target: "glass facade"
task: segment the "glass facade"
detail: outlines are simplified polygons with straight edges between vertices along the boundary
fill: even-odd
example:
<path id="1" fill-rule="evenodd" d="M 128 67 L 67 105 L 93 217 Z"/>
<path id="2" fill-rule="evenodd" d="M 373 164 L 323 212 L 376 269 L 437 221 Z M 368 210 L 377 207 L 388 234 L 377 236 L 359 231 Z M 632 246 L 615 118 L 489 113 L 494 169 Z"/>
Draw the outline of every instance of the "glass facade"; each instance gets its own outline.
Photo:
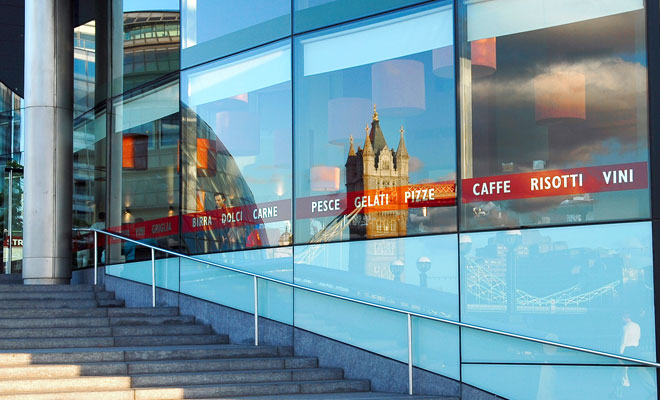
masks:
<path id="1" fill-rule="evenodd" d="M 340 0 L 215 1 L 189 0 L 164 2 L 113 0 L 108 8 L 102 1 L 75 28 L 74 226 L 109 229 L 153 245 L 310 288 L 420 314 L 656 362 L 656 335 L 652 216 L 651 142 L 648 74 L 647 9 L 643 0 L 344 1 Z M 508 398 L 657 398 L 656 372 L 638 365 L 415 317 L 412 322 L 413 365 Z M 407 363 L 407 316 L 258 279 L 260 315 Z M 254 309 L 252 278 L 201 263 L 169 257 L 157 260 L 156 285 L 250 313 Z M 106 240 L 97 251 L 109 274 L 149 284 L 150 250 Z M 0 140 L 1 162 L 21 163 L 20 100 L 13 106 L 0 109 L 0 128 L 12 133 Z M 93 264 L 94 248 L 89 236 L 81 235 L 74 244 L 74 263 L 79 269 Z"/>

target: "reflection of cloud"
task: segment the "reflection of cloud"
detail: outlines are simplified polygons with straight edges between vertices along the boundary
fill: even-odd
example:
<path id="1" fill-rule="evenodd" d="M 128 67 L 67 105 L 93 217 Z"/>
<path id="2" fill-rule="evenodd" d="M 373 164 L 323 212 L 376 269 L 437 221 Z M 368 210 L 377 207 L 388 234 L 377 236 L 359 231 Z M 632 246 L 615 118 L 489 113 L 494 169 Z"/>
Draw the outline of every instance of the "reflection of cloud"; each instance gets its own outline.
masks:
<path id="1" fill-rule="evenodd" d="M 424 163 L 417 157 L 412 156 L 409 160 L 409 172 L 411 173 L 419 171 L 423 169 L 424 167 Z"/>
<path id="2" fill-rule="evenodd" d="M 409 214 L 410 223 L 408 227 L 408 232 L 435 232 L 452 231 L 456 229 L 456 207 L 431 207 L 427 209 L 427 215 L 426 217 L 412 213 Z"/>
<path id="3" fill-rule="evenodd" d="M 456 179 L 456 173 L 453 171 L 446 174 L 438 176 L 432 176 L 429 178 L 421 180 L 419 183 L 431 183 L 438 182 L 455 181 Z"/>
<path id="4" fill-rule="evenodd" d="M 484 106 L 495 97 L 497 110 L 517 110 L 521 115 L 521 121 L 529 121 L 529 115 L 534 119 L 535 109 L 535 96 L 534 79 L 540 76 L 557 76 L 584 75 L 586 82 L 586 121 L 581 123 L 567 124 L 560 123 L 548 126 L 548 139 L 550 143 L 552 160 L 558 164 L 568 164 L 592 162 L 595 155 L 612 153 L 614 148 L 623 153 L 637 148 L 641 136 L 639 132 L 645 131 L 645 117 L 638 117 L 638 111 L 645 111 L 646 67 L 636 62 L 626 61 L 617 56 L 608 58 L 586 59 L 571 63 L 540 65 L 526 74 L 506 75 L 502 74 L 495 79 L 473 81 L 473 103 L 478 104 L 484 102 Z"/>

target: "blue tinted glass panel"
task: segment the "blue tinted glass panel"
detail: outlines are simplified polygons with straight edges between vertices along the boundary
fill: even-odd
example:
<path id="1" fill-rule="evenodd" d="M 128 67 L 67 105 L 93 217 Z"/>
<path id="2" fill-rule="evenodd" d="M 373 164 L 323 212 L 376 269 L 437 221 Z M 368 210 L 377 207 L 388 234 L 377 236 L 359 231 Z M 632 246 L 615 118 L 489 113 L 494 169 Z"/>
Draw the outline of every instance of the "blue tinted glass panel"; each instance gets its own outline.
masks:
<path id="1" fill-rule="evenodd" d="M 634 223 L 504 231 L 460 235 L 461 263 L 461 304 L 463 321 L 479 325 L 604 351 L 655 361 L 655 334 L 652 255 L 651 246 L 651 223 Z"/>
<path id="2" fill-rule="evenodd" d="M 368 1 L 338 0 L 294 0 L 294 29 L 295 33 L 301 32 L 330 25 L 341 22 L 404 6 L 421 2 L 423 0 L 390 0 Z"/>
<path id="3" fill-rule="evenodd" d="M 193 254 L 265 247 L 286 246 L 292 243 L 291 222 L 292 195 L 291 94 L 291 49 L 287 41 L 185 71 L 182 75 L 183 134 L 182 171 L 187 188 L 183 201 L 183 234 L 188 248 Z"/>
<path id="4" fill-rule="evenodd" d="M 455 184 L 456 152 L 454 67 L 453 62 L 453 11 L 450 2 L 440 2 L 394 14 L 300 36 L 296 39 L 295 66 L 296 81 L 295 112 L 296 197 L 295 241 L 300 244 L 347 240 L 380 238 L 456 231 Z"/>
<path id="5" fill-rule="evenodd" d="M 476 365 L 463 365 L 463 381 L 469 384 L 510 399 L 553 399 L 572 400 L 595 399 L 624 399 L 628 400 L 657 399 L 656 373 L 654 369 L 641 367 L 606 367 L 538 366 Z"/>
<path id="6" fill-rule="evenodd" d="M 291 5 L 290 0 L 249 0 L 240 2 L 229 0 L 182 0 L 182 67 L 184 68 L 285 37 L 291 33 Z"/>
<path id="7" fill-rule="evenodd" d="M 150 285 L 152 284 L 151 273 L 151 260 L 124 264 L 107 265 L 105 271 L 106 274 Z M 179 290 L 179 258 L 169 258 L 167 259 L 157 259 L 155 267 L 156 286 L 175 291 Z"/>
<path id="8" fill-rule="evenodd" d="M 512 338 L 500 335 L 488 333 L 467 328 L 462 328 L 461 344 L 462 348 L 461 356 L 463 362 L 480 363 L 536 363 L 540 364 L 561 363 L 586 364 L 619 364 L 623 362 L 613 358 L 594 355 L 577 351 L 565 349 L 555 346 L 540 344 L 525 340 Z M 549 333 L 540 338 L 554 342 L 558 342 L 556 334 Z M 631 352 L 630 357 L 636 357 Z"/>
<path id="9" fill-rule="evenodd" d="M 413 362 L 415 366 L 456 379 L 460 379 L 459 342 L 459 328 L 455 326 L 449 325 L 441 322 L 433 321 L 421 318 L 412 317 L 412 334 Z"/>
<path id="10" fill-rule="evenodd" d="M 252 313 L 254 310 L 253 278 L 249 276 L 235 272 L 186 259 L 181 259 L 181 293 L 189 295 L 243 311 Z"/>
<path id="11" fill-rule="evenodd" d="M 363 241 L 299 246 L 294 247 L 294 277 L 297 284 L 332 292 L 343 296 L 413 311 L 443 318 L 458 319 L 457 235 L 443 235 L 437 236 Z"/>
<path id="12" fill-rule="evenodd" d="M 588 221 L 609 221 L 647 218 L 650 214 L 648 151 L 649 147 L 647 63 L 644 0 L 505 0 L 483 1 L 462 0 L 460 42 L 461 71 L 463 106 L 461 130 L 462 178 L 462 223 L 464 229 L 481 230 L 496 227 L 573 224 Z"/>
<path id="13" fill-rule="evenodd" d="M 294 289 L 294 302 L 295 306 L 294 315 L 295 326 L 346 343 L 404 362 L 408 360 L 407 339 L 407 316 L 403 314 L 379 309 L 304 291 L 299 289 Z M 373 337 L 377 332 L 378 341 Z"/>

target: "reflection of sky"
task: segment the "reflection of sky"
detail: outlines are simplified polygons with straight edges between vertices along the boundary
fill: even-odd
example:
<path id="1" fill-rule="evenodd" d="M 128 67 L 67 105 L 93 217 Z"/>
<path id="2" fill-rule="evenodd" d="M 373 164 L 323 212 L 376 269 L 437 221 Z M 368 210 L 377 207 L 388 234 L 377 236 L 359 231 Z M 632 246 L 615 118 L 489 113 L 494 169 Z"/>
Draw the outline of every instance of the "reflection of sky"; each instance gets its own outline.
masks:
<path id="1" fill-rule="evenodd" d="M 343 169 L 348 152 L 348 136 L 353 135 L 356 149 L 364 146 L 366 124 L 371 122 L 372 112 L 342 124 L 350 127 L 348 132 L 331 132 L 332 138 L 328 135 L 329 118 L 342 118 L 342 115 L 329 115 L 329 101 L 345 98 L 359 98 L 378 107 L 380 122 L 388 147 L 396 150 L 399 142 L 399 130 L 403 125 L 407 150 L 410 156 L 409 173 L 411 183 L 443 180 L 454 176 L 456 155 L 455 126 L 455 95 L 453 79 L 435 76 L 432 52 L 424 50 L 451 44 L 451 11 L 445 7 L 427 7 L 414 14 L 401 12 L 392 20 L 373 19 L 361 24 L 354 24 L 319 35 L 311 35 L 296 43 L 296 70 L 299 74 L 296 97 L 296 145 L 297 165 L 304 171 L 317 164 L 337 166 Z M 420 66 L 421 75 L 409 65 L 398 64 L 401 72 L 383 78 L 375 68 L 380 68 L 381 74 L 395 64 L 387 63 L 389 58 Z M 298 183 L 303 194 L 307 194 L 309 185 L 303 172 Z M 406 90 L 396 86 L 406 87 L 412 81 L 421 82 L 422 89 Z M 359 38 L 360 48 L 339 49 L 341 43 L 348 45 Z M 325 72 L 324 66 L 329 63 L 343 69 Z M 417 53 L 410 55 L 410 42 L 415 43 Z M 450 67 L 454 60 L 446 60 Z M 383 102 L 395 105 L 389 108 Z M 399 32 L 405 26 L 405 31 Z"/>
<path id="2" fill-rule="evenodd" d="M 643 267 L 651 264 L 651 227 L 649 223 L 640 222 L 638 223 L 631 223 L 554 228 L 536 229 L 528 229 L 520 231 L 505 231 L 510 233 L 517 232 L 522 232 L 523 242 L 530 246 L 537 244 L 544 244 L 548 240 L 553 243 L 566 243 L 569 249 L 601 249 L 609 251 L 622 252 L 633 249 L 642 251 L 632 251 L 631 256 L 636 258 L 631 259 L 632 266 Z M 483 232 L 479 233 L 461 234 L 463 238 L 469 237 L 472 243 L 469 255 L 474 255 L 476 250 L 488 246 L 493 239 L 503 232 Z"/>
<path id="3" fill-rule="evenodd" d="M 197 43 L 203 42 L 265 22 L 290 13 L 290 0 L 254 0 L 246 1 L 224 0 L 197 0 L 197 8 L 195 25 L 185 27 L 187 31 L 196 31 Z"/>
<path id="4" fill-rule="evenodd" d="M 150 10 L 168 11 L 172 10 L 177 11 L 179 10 L 179 0 L 123 0 L 123 11 L 125 12 Z"/>
<path id="5" fill-rule="evenodd" d="M 455 112 L 453 84 L 451 80 L 436 77 L 432 72 L 431 51 L 402 58 L 422 62 L 424 66 L 425 96 L 425 110 L 417 115 L 405 117 L 388 114 L 387 110 L 379 110 L 380 123 L 389 148 L 397 148 L 399 141 L 399 130 L 402 125 L 406 132 L 404 136 L 408 152 L 411 158 L 410 183 L 418 183 L 427 179 L 435 181 L 444 179 L 455 171 Z M 300 168 L 306 169 L 315 164 L 335 165 L 343 168 L 348 152 L 348 145 L 338 148 L 328 142 L 328 101 L 333 98 L 346 97 L 355 97 L 369 99 L 373 104 L 371 64 L 334 72 L 304 78 L 296 97 L 297 108 L 296 146 L 302 153 L 299 162 Z M 354 136 L 356 151 L 358 146 L 363 147 L 365 135 L 364 126 L 371 121 L 373 115 L 370 111 L 361 121 L 355 121 L 353 131 L 345 133 L 346 142 L 350 133 Z M 386 82 L 377 82 L 378 85 L 386 85 Z"/>

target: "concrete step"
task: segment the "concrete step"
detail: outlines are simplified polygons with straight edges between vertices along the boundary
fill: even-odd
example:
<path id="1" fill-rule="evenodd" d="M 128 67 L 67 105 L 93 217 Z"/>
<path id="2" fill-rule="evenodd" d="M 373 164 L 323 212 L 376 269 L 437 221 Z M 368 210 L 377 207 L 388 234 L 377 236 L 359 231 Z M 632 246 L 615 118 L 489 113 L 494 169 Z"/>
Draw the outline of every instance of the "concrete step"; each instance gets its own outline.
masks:
<path id="1" fill-rule="evenodd" d="M 362 380 L 340 380 L 336 381 L 302 381 L 257 383 L 214 385 L 200 385 L 171 388 L 151 388 L 135 389 L 135 400 L 158 400 L 199 399 L 220 398 L 229 396 L 282 395 L 287 394 L 326 393 L 361 392 L 369 390 L 369 382 Z"/>
<path id="2" fill-rule="evenodd" d="M 184 335 L 209 335 L 213 333 L 209 325 L 185 325 L 179 324 L 177 325 L 166 325 L 144 326 L 114 326 L 111 328 L 112 332 L 112 336 L 118 337 L 123 336 L 161 336 Z"/>
<path id="3" fill-rule="evenodd" d="M 71 337 L 61 338 L 57 337 L 37 338 L 0 339 L 0 349 L 10 350 L 29 349 L 49 349 L 72 348 L 106 347 L 147 346 L 165 346 L 221 344 L 225 344 L 229 343 L 229 339 L 227 335 L 216 335 L 161 336 L 152 336 L 148 337 L 138 336 L 130 336 L 114 337 L 110 336 L 102 337 Z"/>
<path id="4" fill-rule="evenodd" d="M 23 283 L 22 274 L 0 274 L 0 284 L 7 285 L 22 285 Z"/>
<path id="5" fill-rule="evenodd" d="M 0 380 L 23 379 L 43 379 L 66 378 L 73 378 L 83 376 L 91 376 L 128 375 L 128 364 L 121 362 L 108 362 L 106 363 L 86 363 L 76 364 L 31 365 L 11 366 L 3 366 L 0 370 Z"/>
<path id="6" fill-rule="evenodd" d="M 139 317 L 178 316 L 178 308 L 168 307 L 166 308 L 46 308 L 38 309 L 10 308 L 0 309 L 0 319 L 5 318 L 49 318 L 72 317 L 79 317 L 83 318 L 90 317 Z"/>
<path id="7" fill-rule="evenodd" d="M 0 309 L 0 319 L 8 318 L 12 319 L 17 318 L 52 318 L 75 317 L 87 318 L 88 317 L 106 317 L 109 309 L 89 308 L 64 308 L 24 309 Z"/>
<path id="8" fill-rule="evenodd" d="M 133 389 L 125 389 L 123 390 L 95 390 L 75 392 L 62 392 L 40 393 L 5 394 L 0 394 L 0 400 L 135 400 L 135 394 Z"/>
<path id="9" fill-rule="evenodd" d="M 0 318 L 0 329 L 21 328 L 42 328 L 89 327 L 95 327 L 114 326 L 118 327 L 129 326 L 173 326 L 190 325 L 195 323 L 194 317 L 190 316 L 159 316 L 155 317 L 120 317 L 116 318 L 94 317 L 76 317 L 70 318 L 62 317 L 46 318 Z"/>
<path id="10" fill-rule="evenodd" d="M 136 388 L 141 387 L 158 387 L 165 386 L 172 387 L 196 385 L 230 384 L 245 383 L 277 382 L 296 381 L 310 381 L 339 380 L 343 379 L 343 370 L 334 368 L 314 368 L 310 369 L 266 370 L 230 371 L 216 371 L 185 373 L 153 374 L 144 374 L 132 376 L 132 387 Z"/>
<path id="11" fill-rule="evenodd" d="M 118 300 L 114 299 L 110 300 L 110 299 L 106 300 L 102 299 L 97 299 L 98 307 L 104 307 L 108 308 L 115 307 L 124 307 L 125 303 L 124 300 Z"/>
<path id="12" fill-rule="evenodd" d="M 108 326 L 80 327 L 58 327 L 38 328 L 0 329 L 0 339 L 23 338 L 68 338 L 72 337 L 79 338 L 87 337 L 124 336 L 160 336 L 183 335 L 200 335 L 212 333 L 210 327 L 206 325 L 158 325 L 156 326 L 128 326 L 112 327 Z"/>
<path id="13" fill-rule="evenodd" d="M 171 316 L 175 316 L 179 315 L 179 309 L 176 307 L 149 307 L 145 308 L 121 308 L 107 309 L 107 317 L 140 317 Z"/>
<path id="14" fill-rule="evenodd" d="M 77 300 L 81 299 L 85 300 L 102 299 L 114 299 L 114 293 L 110 292 L 79 291 L 73 292 L 48 291 L 42 292 L 0 292 L 0 301 L 29 300 Z"/>
<path id="15" fill-rule="evenodd" d="M 85 377 L 67 378 L 45 379 L 20 379 L 0 381 L 0 393 L 27 393 L 31 392 L 44 393 L 55 391 L 75 391 L 88 390 L 111 389 L 126 389 L 131 388 L 131 377 L 127 376 L 102 376 L 98 377 Z"/>
<path id="16" fill-rule="evenodd" d="M 78 299 L 74 298 L 58 299 L 22 299 L 4 300 L 0 302 L 0 308 L 5 309 L 41 309 L 64 308 L 70 308 L 74 309 L 83 308 L 110 307 L 124 307 L 124 300 L 108 299 L 100 299 L 94 300 L 92 296 L 92 299 Z"/>
<path id="17" fill-rule="evenodd" d="M 70 338 L 103 337 L 112 335 L 112 329 L 109 327 L 71 327 L 59 328 L 49 327 L 47 328 L 30 328 L 8 329 L 0 329 L 0 342 L 2 339 L 39 338 L 63 338 L 63 340 L 67 340 Z"/>
<path id="18" fill-rule="evenodd" d="M 181 372 L 227 371 L 238 370 L 255 370 L 316 368 L 318 365 L 318 360 L 313 357 L 264 357 L 262 358 L 239 358 L 192 360 L 159 361 L 143 362 L 132 362 L 128 364 L 128 372 L 131 375 L 144 374 L 161 374 Z"/>
<path id="19" fill-rule="evenodd" d="M 54 318 L 0 318 L 0 330 L 13 328 L 20 329 L 58 328 L 81 327 L 102 327 L 110 325 L 110 319 L 103 317 L 93 317 L 71 318 L 58 317 Z"/>
<path id="20" fill-rule="evenodd" d="M 304 394 L 365 392 L 369 390 L 369 382 L 361 380 L 342 380 L 340 381 L 315 381 L 241 384 L 215 385 L 200 385 L 171 388 L 149 388 L 110 390 L 102 390 L 38 393 L 0 394 L 0 400 L 88 400 L 92 399 L 115 400 L 169 400 L 192 399 L 226 399 L 230 396 L 289 395 Z"/>
<path id="21" fill-rule="evenodd" d="M 100 307 L 96 300 L 91 299 L 89 300 L 74 300 L 76 301 L 68 300 L 9 300 L 0 302 L 0 308 L 7 309 L 40 309 L 63 308 L 93 308 Z M 111 300 L 102 300 L 106 302 Z"/>
<path id="22" fill-rule="evenodd" d="M 15 292 L 82 292 L 80 291 L 89 292 L 93 292 L 95 289 L 93 285 L 84 284 L 74 285 L 26 285 L 6 284 L 0 283 L 0 293 Z M 98 290 L 104 290 L 101 286 Z"/>
<path id="23" fill-rule="evenodd" d="M 0 339 L 0 349 L 10 350 L 29 349 L 47 349 L 68 348 L 91 347 L 110 347 L 114 346 L 114 339 L 111 337 L 77 337 L 73 338 L 70 337 L 66 338 L 30 338 L 8 339 Z"/>
<path id="24" fill-rule="evenodd" d="M 250 346 L 228 345 L 226 346 L 205 347 L 201 346 L 181 348 L 169 348 L 152 349 L 126 350 L 124 356 L 126 361 L 151 361 L 174 360 L 185 360 L 196 359 L 201 360 L 227 358 L 244 358 L 293 356 L 293 352 L 291 347 L 270 346 Z"/>
<path id="25" fill-rule="evenodd" d="M 195 345 L 218 344 L 229 344 L 229 339 L 228 335 L 206 334 L 208 335 L 167 336 L 151 336 L 147 337 L 143 336 L 132 336 L 114 337 L 114 346 L 157 346 L 180 345 Z"/>
<path id="26" fill-rule="evenodd" d="M 21 349 L 19 353 L 15 350 L 0 350 L 0 366 L 19 365 L 62 364 L 70 364 L 104 362 L 132 362 L 155 361 L 184 360 L 196 360 L 246 358 L 292 357 L 292 347 L 260 346 L 248 346 L 217 344 L 215 345 L 180 346 L 136 347 L 108 347 L 104 348 L 90 347 L 59 349 Z"/>
<path id="27" fill-rule="evenodd" d="M 83 376 L 131 375 L 179 373 L 192 372 L 266 370 L 316 368 L 318 364 L 317 359 L 312 357 L 282 357 L 278 358 L 256 358 L 205 360 L 162 361 L 129 363 L 125 362 L 100 362 L 69 364 L 13 365 L 0 366 L 0 380 L 17 379 L 70 378 Z"/>
<path id="28" fill-rule="evenodd" d="M 144 326 L 155 325 L 174 325 L 191 324 L 195 323 L 194 317 L 190 316 L 154 316 L 150 317 L 111 317 L 109 321 L 110 325 L 115 326 L 136 326 L 140 325 Z"/>

